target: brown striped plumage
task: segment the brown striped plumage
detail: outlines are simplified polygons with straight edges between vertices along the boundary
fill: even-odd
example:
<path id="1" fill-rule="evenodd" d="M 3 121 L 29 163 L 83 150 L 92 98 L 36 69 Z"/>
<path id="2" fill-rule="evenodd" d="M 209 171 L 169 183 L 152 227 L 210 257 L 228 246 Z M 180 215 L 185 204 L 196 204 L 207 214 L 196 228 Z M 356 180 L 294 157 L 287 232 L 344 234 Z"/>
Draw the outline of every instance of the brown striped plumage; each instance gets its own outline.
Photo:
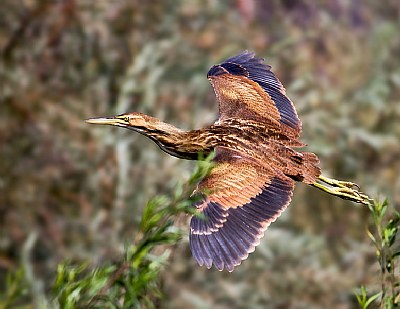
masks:
<path id="1" fill-rule="evenodd" d="M 128 128 L 143 134 L 155 141 L 162 150 L 176 157 L 197 160 L 200 153 L 206 155 L 215 150 L 214 166 L 210 173 L 199 184 L 196 192 L 204 198 L 195 206 L 204 217 L 194 216 L 191 221 L 190 244 L 193 255 L 198 263 L 209 268 L 213 265 L 218 269 L 231 271 L 254 250 L 267 227 L 273 222 L 290 203 L 295 181 L 313 184 L 320 174 L 317 155 L 311 153 L 295 151 L 293 148 L 306 146 L 298 140 L 301 130 L 301 124 L 292 102 L 286 97 L 285 90 L 282 85 L 262 59 L 255 58 L 253 53 L 244 52 L 210 69 L 207 76 L 213 86 L 219 105 L 219 118 L 217 122 L 206 128 L 190 131 L 183 131 L 152 117 L 138 113 L 131 113 L 110 118 L 100 118 L 88 119 L 89 123 L 109 124 Z"/>

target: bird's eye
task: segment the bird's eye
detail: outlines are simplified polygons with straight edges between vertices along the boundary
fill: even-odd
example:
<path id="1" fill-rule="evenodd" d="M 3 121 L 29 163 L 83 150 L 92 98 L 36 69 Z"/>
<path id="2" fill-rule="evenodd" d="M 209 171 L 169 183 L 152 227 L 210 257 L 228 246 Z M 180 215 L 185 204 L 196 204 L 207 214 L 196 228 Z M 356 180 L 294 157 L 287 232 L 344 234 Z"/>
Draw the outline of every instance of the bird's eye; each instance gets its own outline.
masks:
<path id="1" fill-rule="evenodd" d="M 130 119 L 129 117 L 130 116 L 127 116 L 124 118 L 124 122 L 125 120 L 128 124 Z"/>

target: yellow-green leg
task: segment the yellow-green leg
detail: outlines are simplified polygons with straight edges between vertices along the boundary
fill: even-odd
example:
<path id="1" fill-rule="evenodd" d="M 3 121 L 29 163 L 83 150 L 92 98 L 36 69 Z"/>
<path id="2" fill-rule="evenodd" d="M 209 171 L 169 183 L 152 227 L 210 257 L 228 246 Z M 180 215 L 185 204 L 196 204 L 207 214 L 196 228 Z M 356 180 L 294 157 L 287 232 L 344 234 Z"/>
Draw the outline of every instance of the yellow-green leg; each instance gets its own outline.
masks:
<path id="1" fill-rule="evenodd" d="M 373 200 L 363 193 L 359 191 L 359 186 L 354 183 L 345 181 L 341 181 L 320 175 L 317 181 L 311 185 L 323 191 L 335 196 L 358 203 L 363 203 L 361 204 L 369 205 Z"/>

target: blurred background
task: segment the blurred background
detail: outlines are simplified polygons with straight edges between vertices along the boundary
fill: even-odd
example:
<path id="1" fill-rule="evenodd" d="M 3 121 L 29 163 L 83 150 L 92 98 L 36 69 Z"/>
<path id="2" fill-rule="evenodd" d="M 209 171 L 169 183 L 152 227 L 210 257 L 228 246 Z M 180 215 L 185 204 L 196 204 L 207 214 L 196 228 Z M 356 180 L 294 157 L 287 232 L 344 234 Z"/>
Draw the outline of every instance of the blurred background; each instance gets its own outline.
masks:
<path id="1" fill-rule="evenodd" d="M 177 183 L 186 182 L 196 163 L 170 157 L 145 137 L 121 129 L 91 126 L 83 122 L 85 118 L 138 111 L 152 115 L 183 129 L 199 128 L 215 121 L 217 108 L 213 91 L 206 78 L 209 67 L 246 49 L 266 59 L 285 86 L 303 122 L 303 141 L 320 157 L 322 169 L 325 175 L 358 183 L 369 196 L 388 199 L 395 208 L 400 209 L 400 55 L 400 3 L 396 0 L 324 0 L 278 1 L 234 0 L 228 1 L 202 0 L 177 1 L 1 0 L 0 10 L 0 289 L 7 272 L 23 263 L 32 268 L 38 287 L 46 292 L 51 287 L 58 263 L 64 260 L 102 263 L 122 254 L 126 243 L 131 242 L 145 202 L 156 194 L 172 194 Z M 363 284 L 372 287 L 379 284 L 379 273 L 374 250 L 365 231 L 371 223 L 367 209 L 298 184 L 291 207 L 269 229 L 255 253 L 231 274 L 198 267 L 191 256 L 187 238 L 173 250 L 170 262 L 163 273 L 164 307 L 273 308 L 350 308 L 356 305 L 353 290 Z M 188 217 L 182 216 L 176 224 L 187 230 Z"/>

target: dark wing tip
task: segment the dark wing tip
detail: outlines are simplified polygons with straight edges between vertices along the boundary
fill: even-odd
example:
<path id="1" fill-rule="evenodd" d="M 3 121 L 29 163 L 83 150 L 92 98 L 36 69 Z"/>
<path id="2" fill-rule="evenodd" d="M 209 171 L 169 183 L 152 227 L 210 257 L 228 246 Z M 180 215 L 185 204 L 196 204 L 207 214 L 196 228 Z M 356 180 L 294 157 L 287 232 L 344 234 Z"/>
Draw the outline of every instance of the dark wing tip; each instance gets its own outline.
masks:
<path id="1" fill-rule="evenodd" d="M 229 74 L 241 76 L 249 77 L 249 73 L 247 69 L 242 65 L 248 62 L 249 60 L 254 58 L 255 53 L 250 53 L 247 51 L 245 51 L 240 54 L 236 56 L 230 58 L 226 60 L 222 63 L 218 65 L 214 65 L 207 73 L 207 77 L 216 76 L 224 74 Z M 264 59 L 258 59 L 262 61 Z"/>
<path id="2" fill-rule="evenodd" d="M 212 76 L 218 76 L 224 74 L 229 73 L 228 71 L 221 66 L 219 65 L 215 65 L 211 67 L 207 74 L 207 78 L 211 77 Z"/>
<path id="3" fill-rule="evenodd" d="M 237 55 L 227 59 L 222 63 L 232 62 L 230 63 L 237 63 L 241 64 L 249 62 L 251 59 L 255 59 L 255 61 L 262 62 L 265 60 L 262 58 L 255 58 L 255 53 L 253 52 L 249 52 L 248 50 L 244 50 L 244 51 Z"/>
<path id="4" fill-rule="evenodd" d="M 225 60 L 221 65 L 227 64 L 228 63 L 232 63 L 243 66 L 249 73 L 251 75 L 256 75 L 257 72 L 264 74 L 268 71 L 270 72 L 271 66 L 267 64 L 264 62 L 264 58 L 256 58 L 254 52 L 248 52 L 247 50 L 235 56 Z M 279 84 L 282 88 L 282 84 L 277 80 Z"/>
<path id="5" fill-rule="evenodd" d="M 209 78 L 213 76 L 217 76 L 225 74 L 229 74 L 248 77 L 249 75 L 248 71 L 241 65 L 236 63 L 229 63 L 225 62 L 219 65 L 215 65 L 209 70 L 207 74 L 207 78 Z"/>
<path id="6" fill-rule="evenodd" d="M 294 185 L 292 179 L 274 177 L 269 184 L 265 185 L 261 193 L 253 198 L 249 203 L 233 208 L 228 209 L 224 208 L 218 203 L 205 201 L 206 205 L 202 210 L 205 217 L 201 218 L 197 216 L 192 217 L 191 221 L 190 246 L 194 257 L 200 266 L 206 265 L 207 268 L 214 266 L 221 271 L 225 269 L 232 272 L 236 266 L 240 265 L 243 260 L 247 259 L 248 255 L 255 250 L 270 223 L 275 221 L 290 202 Z"/>
<path id="7" fill-rule="evenodd" d="M 229 213 L 231 210 L 224 209 L 219 203 L 208 202 L 206 207 L 202 210 L 204 218 L 197 216 L 192 217 L 190 225 L 191 229 L 190 238 L 190 244 L 191 250 L 195 259 L 200 266 L 204 265 L 209 269 L 213 265 L 220 271 L 225 269 L 232 273 L 235 266 L 241 265 L 242 260 L 246 259 L 249 253 L 253 251 L 255 247 L 259 242 L 259 235 L 262 235 L 262 225 L 257 220 L 245 219 L 245 223 L 233 213 Z"/>

